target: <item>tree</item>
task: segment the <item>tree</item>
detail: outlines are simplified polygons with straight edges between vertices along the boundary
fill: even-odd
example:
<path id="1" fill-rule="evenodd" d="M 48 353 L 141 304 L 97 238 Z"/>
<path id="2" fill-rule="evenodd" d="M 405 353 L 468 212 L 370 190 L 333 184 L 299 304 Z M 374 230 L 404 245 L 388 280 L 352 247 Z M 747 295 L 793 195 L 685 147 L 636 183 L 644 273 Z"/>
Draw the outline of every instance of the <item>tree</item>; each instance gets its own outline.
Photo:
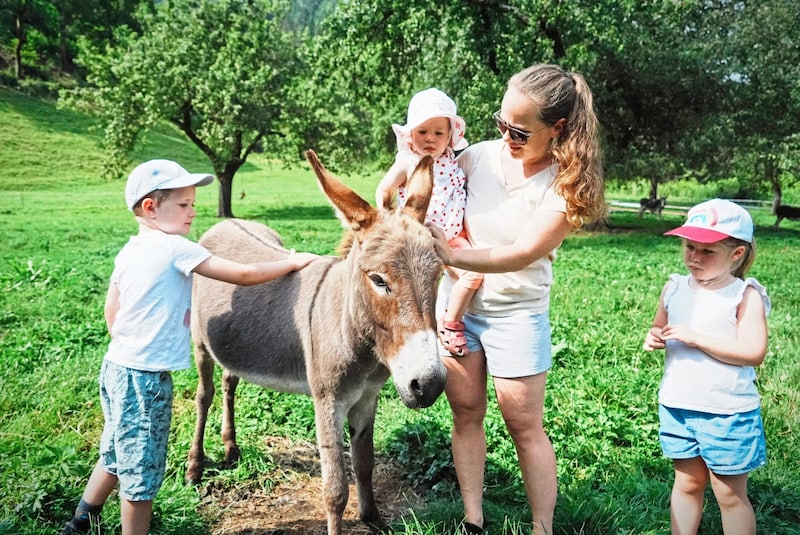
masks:
<path id="1" fill-rule="evenodd" d="M 323 23 L 322 30 L 307 53 L 310 80 L 298 88 L 294 98 L 308 112 L 296 118 L 295 132 L 303 132 L 312 146 L 325 156 L 327 165 L 349 167 L 371 160 L 385 165 L 395 145 L 391 124 L 404 122 L 409 99 L 417 91 L 434 85 L 454 98 L 467 124 L 467 139 L 478 140 L 497 135 L 490 115 L 498 108 L 505 85 L 510 75 L 527 65 L 554 57 L 552 42 L 538 24 L 539 13 L 525 13 L 501 0 L 445 0 L 433 3 L 426 0 L 361 0 L 357 2 L 340 2 L 335 10 Z"/>
<path id="2" fill-rule="evenodd" d="M 23 64 L 23 54 L 33 33 L 38 37 L 48 35 L 52 25 L 48 21 L 54 20 L 54 9 L 52 3 L 45 0 L 1 0 L 0 5 L 0 22 L 3 22 L 13 29 L 12 35 L 14 75 L 18 81 L 27 76 Z"/>
<path id="3" fill-rule="evenodd" d="M 731 87 L 727 121 L 721 122 L 727 142 L 738 149 L 729 160 L 732 168 L 738 171 L 752 187 L 766 186 L 773 196 L 773 206 L 782 204 L 783 187 L 797 183 L 800 178 L 800 79 L 800 45 L 796 37 L 800 22 L 800 6 L 793 0 L 764 0 L 757 2 L 730 2 L 719 0 L 715 5 L 715 20 L 725 24 L 726 34 L 707 39 L 709 46 L 725 46 L 724 63 L 727 84 Z"/>
<path id="4" fill-rule="evenodd" d="M 0 46 L 12 52 L 15 76 L 19 81 L 24 78 L 57 79 L 64 74 L 74 74 L 73 58 L 77 50 L 77 41 L 82 38 L 101 46 L 108 42 L 114 28 L 122 24 L 135 24 L 131 16 L 139 4 L 152 5 L 153 0 L 116 0 L 112 3 L 105 0 L 0 0 Z"/>
<path id="5" fill-rule="evenodd" d="M 282 135 L 278 129 L 285 117 L 295 111 L 287 102 L 287 90 L 298 70 L 297 42 L 280 28 L 286 9 L 285 3 L 268 0 L 222 0 L 211 2 L 196 0 L 174 0 L 157 4 L 153 13 L 142 9 L 136 17 L 142 29 L 140 34 L 121 26 L 115 34 L 114 44 L 102 50 L 87 48 L 76 59 L 88 71 L 87 86 L 61 93 L 62 103 L 99 115 L 104 126 L 107 155 L 105 167 L 108 174 L 117 177 L 128 162 L 127 155 L 139 138 L 160 121 L 165 120 L 177 126 L 209 159 L 219 182 L 218 217 L 233 217 L 231 192 L 234 175 L 251 153 L 268 145 L 282 147 Z"/>

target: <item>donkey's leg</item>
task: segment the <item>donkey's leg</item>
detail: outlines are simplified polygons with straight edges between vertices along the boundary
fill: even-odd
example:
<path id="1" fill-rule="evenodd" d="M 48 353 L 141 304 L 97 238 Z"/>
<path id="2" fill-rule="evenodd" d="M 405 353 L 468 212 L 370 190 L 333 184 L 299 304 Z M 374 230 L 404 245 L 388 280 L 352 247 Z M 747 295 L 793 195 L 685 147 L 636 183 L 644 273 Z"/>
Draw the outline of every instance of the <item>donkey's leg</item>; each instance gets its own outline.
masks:
<path id="1" fill-rule="evenodd" d="M 195 346 L 195 361 L 198 372 L 198 385 L 195 398 L 196 410 L 196 423 L 194 436 L 191 448 L 188 455 L 187 466 L 185 481 L 190 484 L 196 484 L 200 482 L 202 477 L 204 461 L 204 436 L 209 408 L 213 400 L 215 389 L 213 381 L 214 361 L 203 347 Z"/>
<path id="2" fill-rule="evenodd" d="M 240 378 L 228 370 L 224 368 L 222 378 L 223 406 L 222 439 L 225 450 L 225 461 L 230 464 L 237 462 L 240 458 L 241 453 L 236 441 L 236 437 L 234 413 L 234 404 L 235 392 L 239 382 Z"/>
<path id="3" fill-rule="evenodd" d="M 325 505 L 327 519 L 328 535 L 340 535 L 342 531 L 342 520 L 349 493 L 349 487 L 345 463 L 343 443 L 344 409 L 340 401 L 335 401 L 332 393 L 326 393 L 322 395 L 314 393 L 316 432 L 321 466 L 323 498 Z"/>
<path id="4" fill-rule="evenodd" d="M 385 524 L 376 505 L 372 479 L 374 464 L 374 444 L 373 439 L 375 415 L 378 401 L 377 393 L 362 399 L 351 408 L 348 414 L 348 420 L 351 444 L 351 455 L 357 488 L 360 519 L 374 528 L 383 528 Z"/>

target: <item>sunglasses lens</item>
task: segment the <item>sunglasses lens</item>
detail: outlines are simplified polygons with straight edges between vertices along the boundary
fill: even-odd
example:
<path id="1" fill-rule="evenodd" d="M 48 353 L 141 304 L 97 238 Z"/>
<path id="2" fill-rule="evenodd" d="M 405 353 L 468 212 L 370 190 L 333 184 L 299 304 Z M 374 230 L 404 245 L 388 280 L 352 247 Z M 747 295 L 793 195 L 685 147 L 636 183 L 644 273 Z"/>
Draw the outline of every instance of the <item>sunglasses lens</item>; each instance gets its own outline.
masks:
<path id="1" fill-rule="evenodd" d="M 497 128 L 501 134 L 505 134 L 506 130 L 507 130 L 507 126 L 505 122 L 501 120 L 497 114 L 495 114 L 494 117 L 495 122 Z"/>
<path id="2" fill-rule="evenodd" d="M 523 135 L 519 132 L 513 129 L 509 128 L 509 135 L 512 140 L 513 141 L 518 144 L 523 144 L 527 141 L 527 137 Z"/>
<path id="3" fill-rule="evenodd" d="M 515 143 L 522 145 L 526 143 L 529 136 L 523 133 L 518 130 L 511 127 L 504 121 L 500 118 L 499 113 L 495 113 L 493 116 L 497 127 L 502 136 L 508 131 L 510 139 Z"/>

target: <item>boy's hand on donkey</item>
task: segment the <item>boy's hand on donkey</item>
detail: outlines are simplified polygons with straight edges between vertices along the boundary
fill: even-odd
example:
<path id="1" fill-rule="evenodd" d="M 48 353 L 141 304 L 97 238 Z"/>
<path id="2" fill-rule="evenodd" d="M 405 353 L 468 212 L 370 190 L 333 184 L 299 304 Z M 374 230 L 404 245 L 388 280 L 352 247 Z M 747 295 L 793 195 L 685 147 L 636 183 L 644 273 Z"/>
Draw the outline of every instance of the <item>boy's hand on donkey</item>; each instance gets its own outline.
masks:
<path id="1" fill-rule="evenodd" d="M 296 271 L 304 268 L 314 260 L 320 256 L 312 253 L 304 252 L 296 252 L 293 248 L 289 252 L 289 256 L 286 260 L 294 267 L 292 268 Z"/>

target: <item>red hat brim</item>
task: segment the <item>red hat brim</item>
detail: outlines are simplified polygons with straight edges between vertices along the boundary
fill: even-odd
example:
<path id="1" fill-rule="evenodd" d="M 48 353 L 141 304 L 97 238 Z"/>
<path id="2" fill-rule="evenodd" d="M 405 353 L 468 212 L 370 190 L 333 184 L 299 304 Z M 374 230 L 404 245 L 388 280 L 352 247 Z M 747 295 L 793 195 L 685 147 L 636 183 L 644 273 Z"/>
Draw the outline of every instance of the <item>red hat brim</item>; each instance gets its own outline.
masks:
<path id="1" fill-rule="evenodd" d="M 664 233 L 665 236 L 676 236 L 700 243 L 713 243 L 718 242 L 730 237 L 730 236 L 721 232 L 699 227 L 689 226 L 682 226 Z"/>

